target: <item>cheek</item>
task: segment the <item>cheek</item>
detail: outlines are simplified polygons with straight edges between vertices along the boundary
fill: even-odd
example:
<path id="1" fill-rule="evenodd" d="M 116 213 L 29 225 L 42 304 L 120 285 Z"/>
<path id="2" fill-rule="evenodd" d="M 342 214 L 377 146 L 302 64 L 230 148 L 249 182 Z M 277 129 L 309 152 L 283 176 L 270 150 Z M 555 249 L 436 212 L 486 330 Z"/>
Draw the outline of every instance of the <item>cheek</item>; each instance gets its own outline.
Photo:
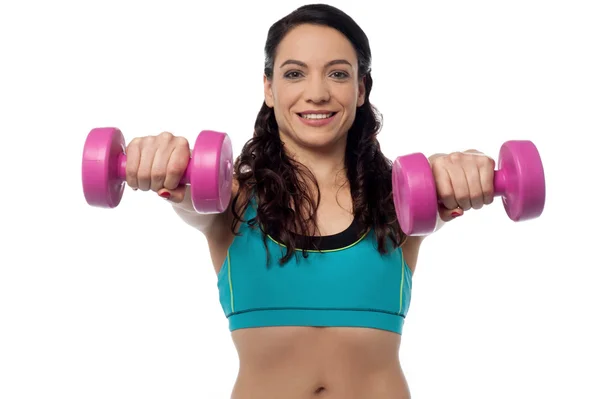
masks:
<path id="1" fill-rule="evenodd" d="M 358 97 L 359 93 L 357 88 L 348 88 L 341 92 L 339 93 L 339 97 L 338 97 L 343 104 L 346 108 L 354 108 L 357 106 L 358 102 Z"/>
<path id="2" fill-rule="evenodd" d="M 297 100 L 298 96 L 302 94 L 302 89 L 300 85 L 296 84 L 291 84 L 288 82 L 282 81 L 278 81 L 276 85 L 273 88 L 273 93 L 278 103 L 283 105 L 286 104 L 288 105 L 294 101 Z"/>
<path id="3" fill-rule="evenodd" d="M 284 119 L 289 119 L 289 115 L 291 107 L 293 106 L 293 103 L 287 94 L 281 93 L 276 101 L 275 108 L 275 112 L 277 117 L 283 122 Z"/>

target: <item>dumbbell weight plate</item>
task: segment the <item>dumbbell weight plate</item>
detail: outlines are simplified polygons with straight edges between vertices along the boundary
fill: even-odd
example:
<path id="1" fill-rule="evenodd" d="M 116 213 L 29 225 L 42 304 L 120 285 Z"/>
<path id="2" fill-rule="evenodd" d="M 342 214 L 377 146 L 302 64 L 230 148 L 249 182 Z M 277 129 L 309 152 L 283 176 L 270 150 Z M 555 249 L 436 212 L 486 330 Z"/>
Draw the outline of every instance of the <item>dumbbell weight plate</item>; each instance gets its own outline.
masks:
<path id="1" fill-rule="evenodd" d="M 437 220 L 438 209 L 437 192 L 433 175 L 428 159 L 422 153 L 415 153 L 397 157 L 393 164 L 392 173 L 392 181 L 394 205 L 401 230 L 408 235 L 424 235 L 434 231 Z"/>
<path id="2" fill-rule="evenodd" d="M 92 206 L 107 208 L 113 208 L 119 205 L 124 191 L 125 183 L 118 177 L 119 166 L 121 162 L 121 157 L 125 152 L 125 141 L 123 135 L 119 129 L 110 127 L 104 128 L 96 128 L 91 130 L 86 139 L 84 146 L 82 161 L 82 181 L 84 196 L 88 204 Z"/>
<path id="3" fill-rule="evenodd" d="M 207 130 L 201 132 L 196 139 L 188 170 L 192 202 L 195 210 L 200 213 L 222 213 L 230 203 L 233 173 L 233 157 L 231 140 L 227 134 Z"/>
<path id="4" fill-rule="evenodd" d="M 510 219 L 514 221 L 523 221 L 539 217 L 542 213 L 544 208 L 546 195 L 544 170 L 540 155 L 536 147 L 531 141 L 523 140 L 512 140 L 504 143 L 501 147 L 499 154 L 497 176 L 500 171 L 504 181 L 496 186 L 504 185 L 504 188 L 501 193 L 503 206 Z"/>

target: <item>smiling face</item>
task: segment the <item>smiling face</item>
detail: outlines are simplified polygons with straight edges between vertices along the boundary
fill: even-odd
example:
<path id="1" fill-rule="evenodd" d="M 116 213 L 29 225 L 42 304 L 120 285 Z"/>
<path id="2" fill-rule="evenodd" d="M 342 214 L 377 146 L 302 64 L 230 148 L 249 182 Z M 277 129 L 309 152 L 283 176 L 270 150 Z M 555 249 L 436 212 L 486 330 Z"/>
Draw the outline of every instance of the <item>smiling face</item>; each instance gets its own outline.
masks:
<path id="1" fill-rule="evenodd" d="M 346 139 L 347 133 L 355 119 L 356 109 L 364 103 L 365 89 L 363 81 L 359 79 L 357 55 L 350 41 L 340 31 L 324 26 L 305 24 L 296 27 L 289 32 L 279 44 L 274 62 L 272 79 L 265 78 L 264 83 L 266 104 L 273 108 L 282 140 L 293 147 L 316 148 L 322 149 L 334 146 Z"/>

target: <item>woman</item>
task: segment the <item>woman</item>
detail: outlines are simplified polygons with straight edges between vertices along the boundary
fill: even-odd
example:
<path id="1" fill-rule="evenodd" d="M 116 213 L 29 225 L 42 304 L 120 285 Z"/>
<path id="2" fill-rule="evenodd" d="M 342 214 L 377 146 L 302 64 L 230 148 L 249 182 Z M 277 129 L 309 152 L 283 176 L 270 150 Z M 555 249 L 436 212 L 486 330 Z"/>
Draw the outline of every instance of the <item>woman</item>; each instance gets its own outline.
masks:
<path id="1" fill-rule="evenodd" d="M 398 357 L 403 323 L 410 304 L 412 278 L 422 237 L 406 237 L 398 226 L 391 191 L 391 163 L 381 152 L 376 138 L 381 122 L 369 99 L 372 83 L 370 71 L 371 54 L 367 37 L 351 18 L 336 8 L 324 5 L 309 5 L 299 8 L 270 27 L 265 48 L 264 102 L 257 116 L 253 138 L 247 142 L 236 162 L 231 207 L 220 215 L 199 215 L 193 210 L 186 187 L 177 187 L 190 155 L 188 140 L 168 133 L 133 140 L 127 149 L 127 182 L 133 189 L 153 190 L 171 201 L 178 216 L 205 234 L 218 278 L 220 297 L 240 359 L 239 374 L 231 396 L 236 399 L 368 398 L 373 399 L 411 398 Z M 440 221 L 448 221 L 471 208 L 477 209 L 492 202 L 494 161 L 476 151 L 431 156 L 431 164 L 444 208 L 440 209 Z"/>

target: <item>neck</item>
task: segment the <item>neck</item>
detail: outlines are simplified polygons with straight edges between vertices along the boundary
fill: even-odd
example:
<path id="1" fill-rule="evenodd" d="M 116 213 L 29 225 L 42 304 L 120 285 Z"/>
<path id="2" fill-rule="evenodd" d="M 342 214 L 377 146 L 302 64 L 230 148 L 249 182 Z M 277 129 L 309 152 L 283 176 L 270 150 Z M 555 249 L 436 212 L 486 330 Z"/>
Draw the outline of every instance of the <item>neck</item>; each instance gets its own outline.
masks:
<path id="1" fill-rule="evenodd" d="M 288 156 L 308 169 L 314 176 L 320 188 L 335 189 L 341 187 L 346 181 L 345 158 L 346 144 L 345 140 L 342 140 L 328 148 L 306 148 L 290 142 L 284 142 L 285 149 Z"/>

